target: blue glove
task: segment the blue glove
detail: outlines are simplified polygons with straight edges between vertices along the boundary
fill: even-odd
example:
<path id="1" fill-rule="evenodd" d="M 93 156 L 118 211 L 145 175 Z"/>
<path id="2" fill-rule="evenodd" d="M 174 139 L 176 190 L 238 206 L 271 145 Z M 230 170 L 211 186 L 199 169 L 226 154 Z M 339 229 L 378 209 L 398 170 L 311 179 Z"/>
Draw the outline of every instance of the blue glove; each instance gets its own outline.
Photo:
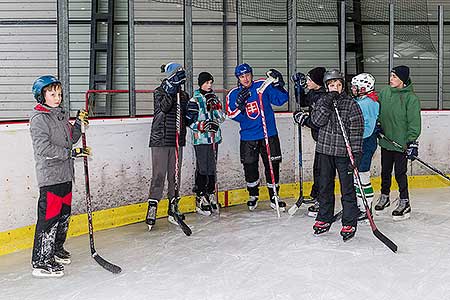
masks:
<path id="1" fill-rule="evenodd" d="M 299 86 L 303 88 L 306 88 L 307 84 L 307 79 L 305 74 L 299 72 L 295 74 L 291 76 L 291 78 L 294 83 Z"/>
<path id="2" fill-rule="evenodd" d="M 293 113 L 293 116 L 294 122 L 302 126 L 304 126 L 306 122 L 309 117 L 309 114 L 307 112 L 301 111 L 297 111 Z"/>
<path id="3" fill-rule="evenodd" d="M 168 79 L 164 79 L 162 83 L 161 82 L 161 86 L 165 91 L 165 92 L 172 96 L 176 94 L 178 90 L 178 86 L 172 84 Z"/>
<path id="4" fill-rule="evenodd" d="M 274 69 L 270 69 L 267 75 L 271 77 L 276 79 L 276 82 L 272 83 L 273 86 L 277 88 L 281 89 L 284 87 L 285 83 L 282 75 L 278 70 Z"/>
<path id="5" fill-rule="evenodd" d="M 185 83 L 186 79 L 186 75 L 184 70 L 180 70 L 167 79 L 170 83 L 171 84 L 177 87 Z"/>
<path id="6" fill-rule="evenodd" d="M 238 94 L 237 96 L 236 103 L 237 108 L 242 112 L 245 112 L 247 99 L 250 97 L 250 92 L 248 88 L 242 88 Z"/>
<path id="7" fill-rule="evenodd" d="M 187 105 L 187 109 L 186 116 L 187 125 L 189 126 L 193 123 L 195 123 L 198 119 L 199 111 L 199 107 L 197 102 L 196 101 L 192 101 L 190 100 Z"/>
<path id="8" fill-rule="evenodd" d="M 411 142 L 408 142 L 407 144 L 407 148 L 406 152 L 407 158 L 411 160 L 412 161 L 414 161 L 418 155 L 418 143 L 415 141 Z"/>

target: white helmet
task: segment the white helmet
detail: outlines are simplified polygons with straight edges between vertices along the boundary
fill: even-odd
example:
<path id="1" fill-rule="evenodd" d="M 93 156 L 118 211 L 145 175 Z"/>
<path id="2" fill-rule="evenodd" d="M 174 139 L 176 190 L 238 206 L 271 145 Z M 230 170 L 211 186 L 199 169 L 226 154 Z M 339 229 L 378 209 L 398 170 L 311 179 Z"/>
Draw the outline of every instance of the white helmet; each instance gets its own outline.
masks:
<path id="1" fill-rule="evenodd" d="M 361 73 L 352 78 L 351 84 L 357 88 L 357 92 L 367 93 L 373 91 L 375 86 L 375 80 L 374 76 L 369 73 Z M 361 90 L 364 88 L 364 91 Z"/>

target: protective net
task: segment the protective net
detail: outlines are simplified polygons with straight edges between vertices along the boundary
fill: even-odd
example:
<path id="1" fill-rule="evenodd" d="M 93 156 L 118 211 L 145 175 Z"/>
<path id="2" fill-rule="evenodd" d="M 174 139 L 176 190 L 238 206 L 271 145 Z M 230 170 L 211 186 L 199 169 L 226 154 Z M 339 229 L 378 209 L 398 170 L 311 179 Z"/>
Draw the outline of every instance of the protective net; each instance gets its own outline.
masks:
<path id="1" fill-rule="evenodd" d="M 273 22 L 285 22 L 292 18 L 292 0 L 239 0 L 236 5 L 236 0 L 152 0 L 157 2 L 170 3 L 183 5 L 185 1 L 194 7 L 202 9 L 232 13 L 237 11 L 241 14 L 246 16 Z M 427 51 L 436 52 L 436 49 L 432 43 L 428 21 L 428 7 L 427 0 L 394 0 L 395 8 L 395 22 L 397 23 L 395 27 L 394 38 L 403 41 L 413 44 Z M 371 30 L 387 35 L 389 32 L 388 21 L 389 23 L 389 4 L 390 0 L 345 0 L 347 16 L 353 15 L 354 3 L 361 5 L 361 18 L 362 24 Z M 315 23 L 337 23 L 340 0 L 297 0 L 297 21 L 307 21 Z"/>

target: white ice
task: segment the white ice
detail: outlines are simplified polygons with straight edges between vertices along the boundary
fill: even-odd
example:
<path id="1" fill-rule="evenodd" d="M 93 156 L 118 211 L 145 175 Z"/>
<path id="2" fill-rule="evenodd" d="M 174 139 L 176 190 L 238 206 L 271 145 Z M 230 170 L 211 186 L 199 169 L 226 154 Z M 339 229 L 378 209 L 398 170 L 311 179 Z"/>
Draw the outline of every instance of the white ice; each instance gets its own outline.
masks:
<path id="1" fill-rule="evenodd" d="M 193 235 L 187 238 L 180 229 L 161 218 L 151 232 L 146 231 L 147 225 L 141 223 L 95 233 L 96 248 L 104 258 L 121 266 L 124 270 L 118 275 L 112 274 L 100 267 L 90 256 L 88 235 L 67 240 L 66 248 L 72 252 L 73 263 L 66 267 L 66 275 L 60 279 L 32 279 L 29 261 L 31 249 L 0 257 L 0 299 L 196 299 L 256 299 L 368 300 L 372 299 L 419 300 L 450 299 L 450 188 L 410 190 L 412 200 L 412 214 L 409 220 L 394 223 L 389 213 L 374 218 L 378 228 L 398 245 L 399 250 L 396 255 L 374 237 L 368 224 L 360 225 L 355 237 L 345 244 L 339 235 L 340 224 L 334 224 L 330 232 L 321 237 L 314 237 L 312 231 L 313 219 L 305 215 L 305 205 L 291 218 L 285 212 L 279 220 L 266 202 L 260 204 L 256 211 L 250 212 L 243 206 L 222 209 L 220 218 L 199 216 L 195 214 L 187 214 L 187 221 L 193 229 Z"/>

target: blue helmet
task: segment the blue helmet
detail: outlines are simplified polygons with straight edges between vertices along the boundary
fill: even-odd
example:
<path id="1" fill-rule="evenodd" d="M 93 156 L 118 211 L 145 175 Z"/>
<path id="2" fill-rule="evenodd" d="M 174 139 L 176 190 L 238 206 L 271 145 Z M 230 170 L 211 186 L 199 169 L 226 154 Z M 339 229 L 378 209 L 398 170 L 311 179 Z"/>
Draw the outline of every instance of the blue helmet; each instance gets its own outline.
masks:
<path id="1" fill-rule="evenodd" d="M 235 71 L 235 75 L 238 79 L 241 75 L 248 73 L 252 73 L 253 75 L 253 71 L 251 67 L 251 66 L 246 63 L 244 63 L 237 66 L 236 66 Z"/>
<path id="2" fill-rule="evenodd" d="M 51 75 L 45 75 L 36 79 L 33 84 L 32 88 L 32 92 L 34 97 L 38 103 L 44 103 L 45 101 L 43 93 L 43 89 L 48 86 L 55 83 L 61 84 L 61 82 L 55 77 Z"/>
<path id="3" fill-rule="evenodd" d="M 165 65 L 162 65 L 161 68 L 162 73 L 166 73 L 165 74 L 167 78 L 174 74 L 175 73 L 179 70 L 183 68 L 182 67 L 180 64 L 174 62 L 170 62 Z"/>

